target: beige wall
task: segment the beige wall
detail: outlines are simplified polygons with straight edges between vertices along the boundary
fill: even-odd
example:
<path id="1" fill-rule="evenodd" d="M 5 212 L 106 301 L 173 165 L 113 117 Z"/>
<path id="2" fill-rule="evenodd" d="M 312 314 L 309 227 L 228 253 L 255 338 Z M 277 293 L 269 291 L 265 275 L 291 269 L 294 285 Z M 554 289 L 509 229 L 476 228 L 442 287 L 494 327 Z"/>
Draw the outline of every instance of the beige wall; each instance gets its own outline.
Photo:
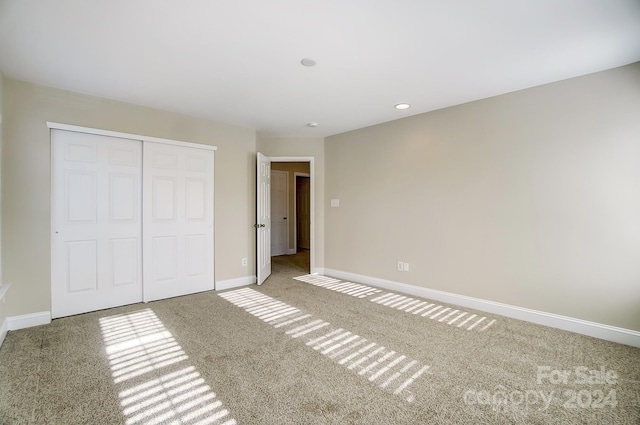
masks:
<path id="1" fill-rule="evenodd" d="M 286 171 L 288 174 L 288 199 L 289 203 L 288 208 L 289 224 L 289 234 L 288 249 L 294 249 L 296 245 L 295 240 L 295 234 L 296 222 L 294 219 L 296 206 L 295 205 L 295 190 L 296 188 L 295 173 L 309 173 L 309 162 L 274 162 L 272 165 L 272 170 Z"/>
<path id="2" fill-rule="evenodd" d="M 5 280 L 13 283 L 8 293 L 8 315 L 10 316 L 50 310 L 50 139 L 46 121 L 50 121 L 130 133 L 174 139 L 217 146 L 215 165 L 215 205 L 216 281 L 255 275 L 255 240 L 253 227 L 255 211 L 255 132 L 249 129 L 231 126 L 177 114 L 39 86 L 5 78 L 4 96 L 4 150 L 2 166 L 3 196 L 2 222 L 3 232 L 2 239 Z M 249 258 L 250 267 L 241 267 L 242 257 Z"/>
<path id="3" fill-rule="evenodd" d="M 325 267 L 573 317 L 640 331 L 640 62 L 620 68 L 441 110 L 326 138 L 326 200 L 340 198 L 340 208 L 327 208 L 325 219 Z M 410 263 L 410 272 L 396 272 L 397 259 Z"/>
<path id="4" fill-rule="evenodd" d="M 3 275 L 2 258 L 2 242 L 1 244 L 2 236 L 2 163 L 3 141 L 3 124 L 4 106 L 3 102 L 4 94 L 4 76 L 0 71 L 0 286 L 4 283 Z M 4 320 L 4 306 L 1 306 L 2 310 L 2 314 L 0 314 L 0 327 Z"/>
<path id="5" fill-rule="evenodd" d="M 265 155 L 269 157 L 289 157 L 293 156 L 304 157 L 314 157 L 314 200 L 315 204 L 314 213 L 314 224 L 315 238 L 312 252 L 315 262 L 314 264 L 315 268 L 324 268 L 324 254 L 325 210 L 324 206 L 325 194 L 325 163 L 324 138 L 294 138 L 272 139 L 264 139 L 258 138 L 257 143 L 257 150 Z"/>

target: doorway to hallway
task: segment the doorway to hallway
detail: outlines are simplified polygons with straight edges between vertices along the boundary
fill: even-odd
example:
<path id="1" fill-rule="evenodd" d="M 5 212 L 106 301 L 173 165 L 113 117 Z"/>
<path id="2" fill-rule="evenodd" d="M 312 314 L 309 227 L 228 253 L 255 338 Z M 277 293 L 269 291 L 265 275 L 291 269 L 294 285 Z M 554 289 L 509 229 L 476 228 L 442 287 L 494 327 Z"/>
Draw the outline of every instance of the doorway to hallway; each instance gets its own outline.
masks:
<path id="1" fill-rule="evenodd" d="M 282 161 L 272 158 L 271 167 L 271 254 L 273 266 L 284 265 L 302 272 L 310 273 L 312 244 L 311 239 L 312 230 L 311 193 L 311 161 Z"/>

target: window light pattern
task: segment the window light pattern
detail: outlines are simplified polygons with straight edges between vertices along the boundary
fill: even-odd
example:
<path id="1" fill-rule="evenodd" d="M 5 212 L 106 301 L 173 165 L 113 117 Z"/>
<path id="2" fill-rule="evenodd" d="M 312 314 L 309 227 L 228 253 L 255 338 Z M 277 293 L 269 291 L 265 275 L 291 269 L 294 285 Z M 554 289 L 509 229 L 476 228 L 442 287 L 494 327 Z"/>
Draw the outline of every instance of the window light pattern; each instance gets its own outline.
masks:
<path id="1" fill-rule="evenodd" d="M 446 307 L 427 301 L 389 292 L 370 299 L 373 302 L 413 314 L 469 331 L 475 330 L 481 332 L 485 331 L 496 323 L 496 319 L 490 319 L 460 310 Z M 364 285 L 346 282 L 334 278 L 318 275 L 306 275 L 293 278 L 299 281 L 361 298 L 367 298 L 383 291 Z"/>
<path id="2" fill-rule="evenodd" d="M 119 395 L 125 421 L 124 425 L 153 425 L 158 424 L 181 425 L 235 425 L 237 421 L 229 416 L 229 412 L 193 366 L 185 364 L 188 356 L 152 310 L 146 309 L 135 312 L 106 317 L 99 320 L 114 383 L 122 388 Z M 156 372 L 148 378 L 144 375 Z"/>
<path id="3" fill-rule="evenodd" d="M 308 283 L 312 285 L 321 287 L 349 295 L 359 298 L 363 298 L 381 292 L 381 290 L 360 284 L 348 282 L 343 282 L 337 279 L 319 275 L 314 275 L 310 274 L 310 275 L 296 277 L 293 279 L 303 282 Z"/>
<path id="4" fill-rule="evenodd" d="M 331 359 L 348 370 L 356 373 L 379 387 L 411 402 L 415 401 L 415 396 L 409 389 L 412 383 L 425 373 L 429 373 L 430 367 L 386 347 L 344 329 L 334 327 L 328 322 L 313 317 L 296 308 L 249 288 L 241 289 L 219 294 L 223 298 L 283 332 L 291 338 L 304 340 L 307 346 Z"/>
<path id="5" fill-rule="evenodd" d="M 496 319 L 486 321 L 488 317 L 480 316 L 456 309 L 405 296 L 392 293 L 387 293 L 371 299 L 372 302 L 394 308 L 409 313 L 422 316 L 435 321 L 470 331 L 474 330 L 482 332 L 486 330 L 496 322 Z"/>

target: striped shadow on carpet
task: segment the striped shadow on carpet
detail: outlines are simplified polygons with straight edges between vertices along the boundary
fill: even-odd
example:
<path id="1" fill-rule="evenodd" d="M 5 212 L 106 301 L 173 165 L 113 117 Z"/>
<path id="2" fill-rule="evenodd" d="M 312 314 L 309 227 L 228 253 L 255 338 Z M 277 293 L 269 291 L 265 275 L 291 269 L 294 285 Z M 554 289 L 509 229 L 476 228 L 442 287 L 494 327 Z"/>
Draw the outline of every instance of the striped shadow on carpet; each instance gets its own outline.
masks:
<path id="1" fill-rule="evenodd" d="M 409 388 L 413 382 L 430 369 L 430 367 L 388 348 L 341 328 L 336 328 L 322 319 L 316 319 L 296 308 L 249 288 L 245 288 L 219 294 L 223 298 L 263 321 L 277 328 L 282 328 L 285 334 L 294 339 L 305 337 L 306 345 L 350 371 L 354 372 L 381 388 L 403 398 L 410 403 L 416 399 Z"/>
<path id="2" fill-rule="evenodd" d="M 201 425 L 236 425 L 236 420 L 230 417 L 229 412 L 194 366 L 187 364 L 188 357 L 177 341 L 151 309 L 147 308 L 135 312 L 110 316 L 99 319 L 106 352 L 114 383 L 120 385 L 119 398 L 126 425 L 184 424 Z"/>
<path id="3" fill-rule="evenodd" d="M 305 276 L 294 277 L 294 279 L 303 282 L 320 287 L 359 298 L 365 298 L 371 295 L 381 292 L 382 290 L 363 285 L 349 282 L 343 282 L 337 279 L 318 275 L 303 275 Z"/>
<path id="4" fill-rule="evenodd" d="M 469 331 L 475 330 L 481 332 L 485 331 L 496 323 L 496 319 L 491 319 L 487 317 L 440 305 L 427 301 L 389 292 L 370 299 L 370 301 L 416 315 L 445 324 Z M 360 284 L 342 281 L 334 278 L 318 275 L 306 275 L 293 278 L 295 280 L 360 298 L 366 298 L 383 291 L 376 288 Z"/>

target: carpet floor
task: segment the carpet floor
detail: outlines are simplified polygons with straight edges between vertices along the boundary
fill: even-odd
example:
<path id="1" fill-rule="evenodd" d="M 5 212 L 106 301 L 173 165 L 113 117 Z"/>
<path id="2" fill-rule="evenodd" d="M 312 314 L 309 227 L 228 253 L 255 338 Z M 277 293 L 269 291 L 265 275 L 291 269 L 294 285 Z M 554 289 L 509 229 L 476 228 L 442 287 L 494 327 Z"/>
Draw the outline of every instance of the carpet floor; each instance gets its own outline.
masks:
<path id="1" fill-rule="evenodd" d="M 261 286 L 251 286 L 220 292 L 209 292 L 57 319 L 48 325 L 9 332 L 0 350 L 0 424 L 17 424 L 375 424 L 640 424 L 640 349 L 515 320 L 339 280 L 308 275 L 308 252 L 293 256 L 273 257 L 273 275 Z"/>

